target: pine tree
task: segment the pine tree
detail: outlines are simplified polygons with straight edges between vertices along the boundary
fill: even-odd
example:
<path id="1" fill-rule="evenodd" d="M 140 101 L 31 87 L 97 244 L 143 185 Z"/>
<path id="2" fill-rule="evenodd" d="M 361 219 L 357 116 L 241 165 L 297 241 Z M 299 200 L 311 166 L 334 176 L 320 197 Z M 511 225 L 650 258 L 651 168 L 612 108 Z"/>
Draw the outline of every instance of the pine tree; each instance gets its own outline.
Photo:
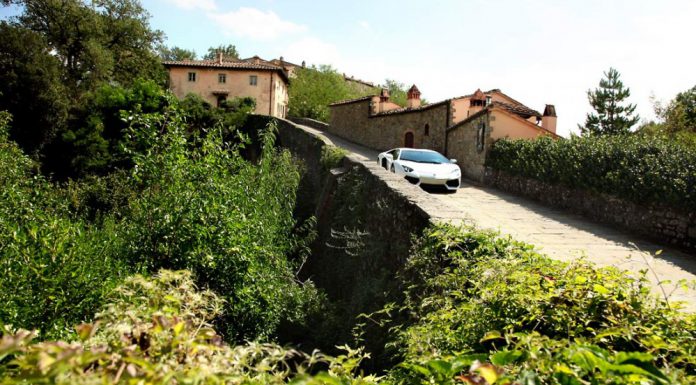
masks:
<path id="1" fill-rule="evenodd" d="M 579 126 L 583 136 L 608 135 L 613 135 L 626 134 L 630 132 L 630 128 L 638 122 L 640 117 L 634 114 L 637 105 L 631 104 L 623 104 L 624 100 L 630 96 L 630 88 L 625 88 L 620 78 L 619 72 L 615 68 L 610 68 L 608 72 L 604 72 L 604 78 L 600 80 L 599 87 L 593 91 L 588 89 L 587 93 L 589 102 L 596 113 L 588 113 L 584 126 L 580 125 Z"/>

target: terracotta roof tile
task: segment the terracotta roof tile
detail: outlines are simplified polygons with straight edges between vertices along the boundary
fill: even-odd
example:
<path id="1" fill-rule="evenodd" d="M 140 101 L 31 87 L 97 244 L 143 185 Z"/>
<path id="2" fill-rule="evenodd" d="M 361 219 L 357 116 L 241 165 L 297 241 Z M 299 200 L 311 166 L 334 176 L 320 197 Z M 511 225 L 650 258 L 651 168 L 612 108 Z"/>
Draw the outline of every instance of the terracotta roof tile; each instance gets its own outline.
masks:
<path id="1" fill-rule="evenodd" d="M 225 61 L 221 62 L 214 60 L 185 60 L 183 61 L 165 61 L 161 63 L 166 66 L 172 66 L 199 67 L 214 68 L 237 69 L 248 69 L 271 70 L 283 71 L 281 67 L 270 64 L 258 64 L 242 61 Z"/>
<path id="2" fill-rule="evenodd" d="M 521 116 L 525 118 L 525 119 L 534 116 L 539 117 L 543 116 L 537 111 L 529 108 L 521 104 L 517 105 L 503 102 L 493 101 L 492 104 L 493 106 L 501 108 Z"/>

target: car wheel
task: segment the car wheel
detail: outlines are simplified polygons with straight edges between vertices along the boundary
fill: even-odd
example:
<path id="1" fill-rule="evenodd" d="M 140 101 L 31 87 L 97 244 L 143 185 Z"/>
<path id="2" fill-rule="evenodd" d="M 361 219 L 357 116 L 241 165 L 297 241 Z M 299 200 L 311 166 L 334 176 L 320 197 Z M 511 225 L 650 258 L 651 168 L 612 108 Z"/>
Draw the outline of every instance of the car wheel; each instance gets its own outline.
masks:
<path id="1" fill-rule="evenodd" d="M 390 171 L 393 173 L 395 173 L 395 168 L 393 163 L 390 168 Z"/>
<path id="2" fill-rule="evenodd" d="M 382 166 L 386 171 L 387 167 L 387 164 L 386 159 L 382 159 Z"/>

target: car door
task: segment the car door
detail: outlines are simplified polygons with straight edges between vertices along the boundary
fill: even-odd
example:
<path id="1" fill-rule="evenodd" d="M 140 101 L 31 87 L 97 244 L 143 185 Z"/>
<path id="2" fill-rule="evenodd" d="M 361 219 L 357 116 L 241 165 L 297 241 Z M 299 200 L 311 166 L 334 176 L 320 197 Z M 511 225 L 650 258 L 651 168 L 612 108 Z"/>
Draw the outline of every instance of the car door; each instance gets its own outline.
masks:
<path id="1" fill-rule="evenodd" d="M 388 159 L 387 169 L 391 171 L 393 171 L 392 167 L 393 163 L 399 159 L 400 151 L 399 149 L 395 149 L 388 152 L 392 156 L 391 160 Z"/>

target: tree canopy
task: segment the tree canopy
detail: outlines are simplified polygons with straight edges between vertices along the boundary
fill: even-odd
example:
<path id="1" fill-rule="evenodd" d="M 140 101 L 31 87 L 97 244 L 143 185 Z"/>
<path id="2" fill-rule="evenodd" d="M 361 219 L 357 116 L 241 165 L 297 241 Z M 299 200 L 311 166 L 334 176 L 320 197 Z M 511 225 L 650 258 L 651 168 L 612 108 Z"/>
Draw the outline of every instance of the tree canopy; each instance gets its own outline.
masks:
<path id="1" fill-rule="evenodd" d="M 195 60 L 197 57 L 195 51 L 182 48 L 176 46 L 168 47 L 164 45 L 160 45 L 158 48 L 158 53 L 161 60 L 166 61 L 172 61 Z"/>
<path id="2" fill-rule="evenodd" d="M 96 91 L 105 84 L 129 87 L 139 79 L 149 79 L 164 85 L 165 71 L 155 50 L 162 40 L 163 33 L 150 28 L 148 14 L 137 0 L 96 0 L 88 4 L 80 0 L 4 0 L 3 4 L 16 4 L 21 6 L 21 14 L 1 23 L 0 46 L 0 110 L 6 110 L 14 116 L 10 137 L 29 153 L 41 152 L 45 145 L 65 132 L 67 122 L 81 116 L 89 116 L 83 112 Z"/>
<path id="3" fill-rule="evenodd" d="M 235 45 L 230 44 L 226 46 L 222 45 L 215 47 L 209 47 L 208 52 L 204 55 L 203 59 L 208 60 L 213 60 L 217 59 L 219 54 L 222 53 L 224 60 L 235 60 L 240 58 L 239 52 L 237 50 Z"/>
<path id="4" fill-rule="evenodd" d="M 680 143 L 687 146 L 696 147 L 696 86 L 679 93 L 675 98 L 665 105 L 658 101 L 654 101 L 654 109 L 658 120 L 644 123 L 637 131 L 638 134 L 652 136 L 663 137 Z"/>
<path id="5" fill-rule="evenodd" d="M 662 108 L 658 106 L 656 110 L 658 116 L 664 120 L 665 129 L 669 132 L 673 133 L 681 131 L 688 131 L 696 134 L 696 85 L 685 91 L 679 93 L 666 107 Z"/>
<path id="6" fill-rule="evenodd" d="M 587 90 L 588 101 L 596 113 L 587 113 L 586 121 L 584 125 L 579 125 L 580 130 L 584 136 L 599 135 L 609 135 L 626 134 L 630 132 L 630 128 L 638 122 L 640 118 L 637 114 L 633 115 L 637 105 L 625 103 L 625 101 L 630 95 L 630 88 L 624 88 L 623 82 L 620 79 L 620 74 L 616 69 L 611 68 L 606 72 L 604 72 L 604 78 L 600 80 L 599 87 L 594 90 Z"/>
<path id="7" fill-rule="evenodd" d="M 322 65 L 318 67 L 314 66 L 303 68 L 296 68 L 296 77 L 291 80 L 289 91 L 289 113 L 294 116 L 305 117 L 328 122 L 329 116 L 328 104 L 338 101 L 376 93 L 376 90 L 361 91 L 347 83 L 342 75 L 329 65 Z"/>

